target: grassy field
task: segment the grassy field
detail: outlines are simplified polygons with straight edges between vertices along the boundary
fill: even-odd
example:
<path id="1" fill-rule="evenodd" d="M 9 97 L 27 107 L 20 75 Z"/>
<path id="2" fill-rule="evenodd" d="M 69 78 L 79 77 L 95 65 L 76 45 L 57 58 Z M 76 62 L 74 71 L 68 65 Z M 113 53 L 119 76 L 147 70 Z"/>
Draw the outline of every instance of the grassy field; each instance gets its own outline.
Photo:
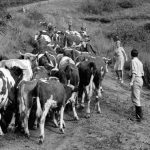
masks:
<path id="1" fill-rule="evenodd" d="M 145 84 L 150 86 L 150 75 L 149 77 L 150 69 L 150 53 L 149 49 L 150 43 L 150 6 L 150 2 L 147 0 L 82 0 L 84 1 L 78 0 L 75 2 L 71 0 L 67 4 L 69 9 L 66 9 L 68 7 L 61 1 L 59 1 L 57 5 L 53 0 L 50 1 L 42 4 L 41 2 L 29 8 L 25 6 L 27 12 L 23 13 L 21 5 L 13 11 L 10 11 L 11 9 L 6 10 L 11 14 L 13 18 L 8 21 L 2 18 L 0 21 L 0 53 L 9 57 L 12 58 L 16 57 L 18 50 L 25 51 L 32 51 L 32 39 L 34 35 L 38 30 L 43 28 L 39 26 L 39 22 L 42 21 L 52 22 L 59 29 L 63 30 L 67 29 L 67 23 L 69 18 L 72 17 L 73 19 L 73 27 L 75 30 L 79 30 L 83 22 L 86 23 L 89 33 L 92 38 L 92 44 L 99 54 L 112 57 L 113 53 L 114 45 L 113 37 L 118 34 L 126 51 L 130 59 L 130 52 L 133 48 L 137 48 L 140 52 L 140 59 L 144 62 L 145 76 Z M 20 5 L 20 1 L 16 0 L 11 1 L 7 0 L 6 1 L 2 0 L 0 5 L 9 6 Z M 32 3 L 34 0 L 23 0 L 21 4 L 28 3 Z M 0 13 L 3 14 L 2 16 L 7 13 L 5 9 L 1 9 Z M 129 62 L 127 62 L 125 68 L 129 70 Z"/>

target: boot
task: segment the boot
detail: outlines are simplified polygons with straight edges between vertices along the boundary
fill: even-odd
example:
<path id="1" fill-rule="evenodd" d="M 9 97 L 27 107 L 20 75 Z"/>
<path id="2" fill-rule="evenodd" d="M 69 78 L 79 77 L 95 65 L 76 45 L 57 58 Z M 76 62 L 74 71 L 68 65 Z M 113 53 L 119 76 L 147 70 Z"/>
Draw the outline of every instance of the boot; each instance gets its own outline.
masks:
<path id="1" fill-rule="evenodd" d="M 141 106 L 135 106 L 136 110 L 136 116 L 137 122 L 141 122 L 142 118 L 143 120 L 143 115 Z"/>

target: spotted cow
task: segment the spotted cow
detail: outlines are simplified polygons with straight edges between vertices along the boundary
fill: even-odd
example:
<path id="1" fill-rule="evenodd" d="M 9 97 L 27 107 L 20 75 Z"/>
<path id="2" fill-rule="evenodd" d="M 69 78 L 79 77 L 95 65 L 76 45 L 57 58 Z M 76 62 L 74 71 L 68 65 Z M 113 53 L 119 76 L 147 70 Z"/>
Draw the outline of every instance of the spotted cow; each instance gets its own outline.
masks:
<path id="1" fill-rule="evenodd" d="M 21 69 L 17 67 L 12 67 L 11 69 L 1 68 L 0 69 L 0 118 L 1 125 L 4 125 L 3 123 L 5 122 L 5 131 L 6 130 L 10 122 L 10 127 L 14 122 L 14 117 L 17 116 L 15 117 L 19 116 L 17 114 L 18 107 L 16 99 L 17 93 L 17 86 L 21 79 L 22 79 L 23 73 Z M 0 125 L 0 135 L 3 135 L 3 132 Z M 3 120 L 4 122 L 1 122 Z"/>

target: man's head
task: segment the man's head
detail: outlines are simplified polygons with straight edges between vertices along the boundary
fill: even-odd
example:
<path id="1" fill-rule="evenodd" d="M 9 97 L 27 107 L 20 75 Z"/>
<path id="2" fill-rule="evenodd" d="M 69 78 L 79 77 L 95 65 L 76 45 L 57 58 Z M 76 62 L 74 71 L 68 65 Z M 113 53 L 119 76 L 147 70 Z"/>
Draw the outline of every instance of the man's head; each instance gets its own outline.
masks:
<path id="1" fill-rule="evenodd" d="M 121 41 L 119 40 L 116 41 L 116 46 L 119 48 L 121 45 Z"/>
<path id="2" fill-rule="evenodd" d="M 137 57 L 138 57 L 138 51 L 135 49 L 134 48 L 131 52 L 131 57 L 134 57 L 132 58 Z"/>

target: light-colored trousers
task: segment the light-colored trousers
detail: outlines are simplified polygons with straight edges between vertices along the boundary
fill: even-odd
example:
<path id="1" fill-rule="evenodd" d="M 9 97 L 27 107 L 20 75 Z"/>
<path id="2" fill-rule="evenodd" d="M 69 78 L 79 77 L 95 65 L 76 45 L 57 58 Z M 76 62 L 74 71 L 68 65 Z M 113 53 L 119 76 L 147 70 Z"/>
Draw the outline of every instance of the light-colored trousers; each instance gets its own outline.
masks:
<path id="1" fill-rule="evenodd" d="M 141 94 L 141 90 L 143 85 L 143 81 L 142 77 L 135 77 L 135 79 L 133 83 L 133 86 L 131 88 L 131 99 L 134 105 L 137 106 L 141 106 L 141 102 L 140 98 Z"/>

